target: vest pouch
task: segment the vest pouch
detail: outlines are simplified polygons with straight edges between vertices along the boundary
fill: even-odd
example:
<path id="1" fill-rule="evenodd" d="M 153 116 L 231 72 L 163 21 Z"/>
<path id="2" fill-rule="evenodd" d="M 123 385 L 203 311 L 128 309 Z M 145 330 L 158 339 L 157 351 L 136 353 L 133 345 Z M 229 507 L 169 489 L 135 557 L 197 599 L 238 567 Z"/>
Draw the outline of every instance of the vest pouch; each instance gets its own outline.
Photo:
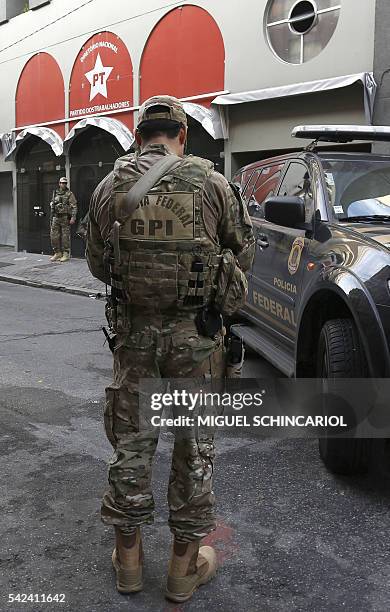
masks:
<path id="1" fill-rule="evenodd" d="M 179 273 L 178 277 L 179 297 L 180 306 L 196 311 L 207 303 L 215 285 L 215 281 L 218 271 L 221 256 L 208 253 L 195 254 L 191 252 L 179 255 Z"/>
<path id="2" fill-rule="evenodd" d="M 214 300 L 214 304 L 221 314 L 227 317 L 231 316 L 244 305 L 248 290 L 248 283 L 245 275 L 238 265 L 235 257 L 233 253 L 230 249 L 222 250 L 221 261 L 218 274 L 216 290 Z"/>
<path id="3" fill-rule="evenodd" d="M 129 253 L 128 270 L 127 274 L 123 278 L 123 288 L 126 298 L 130 304 L 150 310 L 160 311 L 176 307 L 178 302 L 178 253 L 172 253 L 151 252 L 143 251 L 132 251 Z"/>

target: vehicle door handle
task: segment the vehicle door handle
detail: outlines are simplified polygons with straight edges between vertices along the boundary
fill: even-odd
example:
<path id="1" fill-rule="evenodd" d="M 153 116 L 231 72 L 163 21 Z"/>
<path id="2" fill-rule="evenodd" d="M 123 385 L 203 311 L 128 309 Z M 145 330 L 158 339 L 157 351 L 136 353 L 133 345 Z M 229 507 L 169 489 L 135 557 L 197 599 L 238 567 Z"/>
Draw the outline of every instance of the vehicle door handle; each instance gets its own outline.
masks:
<path id="1" fill-rule="evenodd" d="M 264 249 L 269 247 L 269 242 L 267 236 L 263 235 L 264 234 L 259 234 L 256 239 L 256 243 L 260 248 Z"/>

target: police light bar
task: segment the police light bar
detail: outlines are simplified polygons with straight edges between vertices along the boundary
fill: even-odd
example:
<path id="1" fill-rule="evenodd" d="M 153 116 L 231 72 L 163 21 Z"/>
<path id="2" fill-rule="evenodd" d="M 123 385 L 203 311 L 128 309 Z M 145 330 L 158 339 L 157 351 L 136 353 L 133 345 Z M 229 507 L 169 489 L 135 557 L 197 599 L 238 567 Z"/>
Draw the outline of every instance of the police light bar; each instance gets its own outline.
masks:
<path id="1" fill-rule="evenodd" d="M 315 141 L 345 143 L 355 141 L 390 141 L 390 126 L 372 126 L 350 125 L 309 125 L 307 126 L 296 126 L 292 131 L 291 136 L 297 138 L 310 139 Z"/>

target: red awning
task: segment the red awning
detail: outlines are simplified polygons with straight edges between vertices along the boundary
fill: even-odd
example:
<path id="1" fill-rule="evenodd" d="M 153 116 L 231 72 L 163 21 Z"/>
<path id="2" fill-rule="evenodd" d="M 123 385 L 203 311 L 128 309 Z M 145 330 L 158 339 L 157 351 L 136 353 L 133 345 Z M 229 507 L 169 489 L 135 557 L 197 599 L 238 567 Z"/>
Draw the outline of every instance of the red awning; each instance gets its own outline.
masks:
<path id="1" fill-rule="evenodd" d="M 29 60 L 22 71 L 17 87 L 16 98 L 16 127 L 25 127 L 65 119 L 65 97 L 63 76 L 60 68 L 55 59 L 47 53 L 38 53 Z M 64 139 L 64 124 L 59 124 L 52 127 L 60 137 Z"/>
<path id="2" fill-rule="evenodd" d="M 154 95 L 161 94 L 167 94 L 182 98 L 206 94 L 204 100 L 196 101 L 208 106 L 215 94 L 207 98 L 207 92 L 218 92 L 224 90 L 224 74 L 225 50 L 222 36 L 217 24 L 210 14 L 202 8 L 190 5 L 185 5 L 169 12 L 161 19 L 152 32 L 145 46 L 142 57 L 140 71 L 140 96 L 141 102 Z"/>
<path id="3" fill-rule="evenodd" d="M 109 117 L 112 112 L 119 115 L 121 121 L 131 130 L 133 129 L 133 110 L 125 111 L 133 107 L 133 68 L 131 59 L 127 48 L 123 41 L 115 34 L 104 31 L 96 34 L 85 42 L 78 55 L 74 64 L 71 77 L 69 95 L 69 117 L 76 122 L 89 115 L 104 114 Z"/>

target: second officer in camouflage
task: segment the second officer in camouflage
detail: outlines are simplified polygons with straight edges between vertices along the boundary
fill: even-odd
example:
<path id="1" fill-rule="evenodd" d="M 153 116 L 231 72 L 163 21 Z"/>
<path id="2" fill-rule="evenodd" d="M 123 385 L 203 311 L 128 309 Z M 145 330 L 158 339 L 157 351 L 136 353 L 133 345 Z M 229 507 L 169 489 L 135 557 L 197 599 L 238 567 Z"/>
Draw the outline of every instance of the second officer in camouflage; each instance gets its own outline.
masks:
<path id="1" fill-rule="evenodd" d="M 113 555 L 113 564 L 117 574 L 117 588 L 124 593 L 142 589 L 142 548 L 140 527 L 152 521 L 154 506 L 151 484 L 151 467 L 158 439 L 139 427 L 139 378 L 222 378 L 224 374 L 223 333 L 204 334 L 197 323 L 199 316 L 212 301 L 223 253 L 230 252 L 241 275 L 249 269 L 254 255 L 254 237 L 248 213 L 223 176 L 214 171 L 213 164 L 202 158 L 184 155 L 187 132 L 187 120 L 181 101 L 169 96 L 155 96 L 141 106 L 136 135 L 139 151 L 119 159 L 113 171 L 97 188 L 91 200 L 87 250 L 87 259 L 92 274 L 112 287 L 112 299 L 109 310 L 116 337 L 114 352 L 114 384 L 107 388 L 105 418 L 106 433 L 115 450 L 108 469 L 110 486 L 103 499 L 102 518 L 104 523 L 115 527 L 116 545 Z M 210 579 L 216 572 L 215 551 L 209 546 L 200 546 L 200 540 L 215 528 L 214 497 L 212 482 L 214 455 L 214 439 L 210 436 L 175 439 L 168 493 L 170 528 L 174 538 L 166 595 L 171 600 L 181 602 L 190 598 L 197 587 Z M 130 217 L 123 204 L 129 191 L 148 170 L 172 154 L 179 157 L 178 163 L 155 183 Z M 237 294 L 245 294 L 245 282 L 235 288 Z"/>
<path id="2" fill-rule="evenodd" d="M 77 202 L 75 196 L 68 188 L 66 177 L 62 177 L 59 181 L 59 187 L 54 191 L 52 201 L 50 202 L 51 216 L 50 234 L 51 242 L 54 254 L 51 258 L 51 261 L 67 262 L 70 258 L 70 226 L 76 222 L 77 212 Z"/>

